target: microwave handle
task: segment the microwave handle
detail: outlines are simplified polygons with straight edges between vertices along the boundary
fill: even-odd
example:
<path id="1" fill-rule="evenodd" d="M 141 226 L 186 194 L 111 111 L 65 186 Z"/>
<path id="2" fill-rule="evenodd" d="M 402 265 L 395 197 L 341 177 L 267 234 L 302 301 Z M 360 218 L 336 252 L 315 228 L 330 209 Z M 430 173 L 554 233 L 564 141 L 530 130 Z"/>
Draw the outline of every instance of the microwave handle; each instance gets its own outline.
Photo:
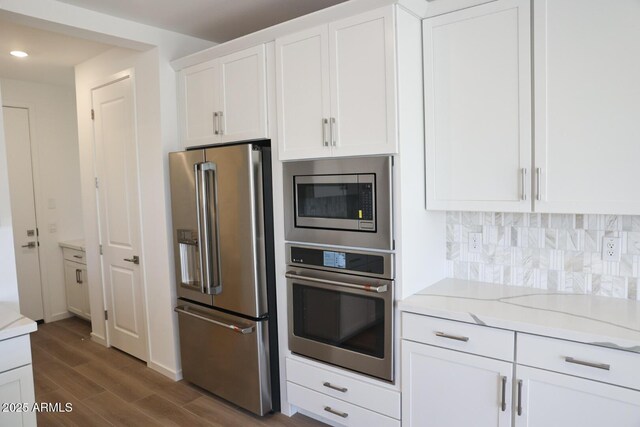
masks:
<path id="1" fill-rule="evenodd" d="M 316 283 L 325 284 L 361 290 L 369 292 L 384 293 L 388 291 L 387 285 L 374 286 L 372 285 L 362 285 L 330 280 L 306 276 L 298 274 L 292 271 L 285 272 L 285 277 L 291 279 L 295 279 L 307 281 Z"/>

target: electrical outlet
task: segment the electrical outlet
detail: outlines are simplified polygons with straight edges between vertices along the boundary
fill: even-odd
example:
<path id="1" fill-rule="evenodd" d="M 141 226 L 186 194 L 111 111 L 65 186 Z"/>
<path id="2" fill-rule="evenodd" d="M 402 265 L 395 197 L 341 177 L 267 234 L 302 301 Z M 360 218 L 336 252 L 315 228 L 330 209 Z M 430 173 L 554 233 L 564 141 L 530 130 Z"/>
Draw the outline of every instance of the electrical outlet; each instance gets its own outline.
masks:
<path id="1" fill-rule="evenodd" d="M 621 244 L 620 238 L 616 237 L 603 237 L 602 248 L 602 259 L 605 261 L 620 261 L 621 256 L 621 252 L 620 248 Z"/>
<path id="2" fill-rule="evenodd" d="M 469 247 L 469 252 L 478 253 L 482 252 L 482 233 L 476 232 L 472 232 L 474 233 L 469 233 L 469 241 L 468 239 Z"/>

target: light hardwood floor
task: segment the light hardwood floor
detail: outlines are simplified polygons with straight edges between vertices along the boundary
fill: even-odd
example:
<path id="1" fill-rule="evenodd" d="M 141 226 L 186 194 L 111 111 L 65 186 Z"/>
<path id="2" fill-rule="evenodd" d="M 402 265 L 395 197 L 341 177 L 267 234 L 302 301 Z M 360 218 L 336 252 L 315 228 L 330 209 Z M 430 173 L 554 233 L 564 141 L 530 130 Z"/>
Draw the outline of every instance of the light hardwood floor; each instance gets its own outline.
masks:
<path id="1" fill-rule="evenodd" d="M 258 417 L 199 388 L 183 381 L 175 382 L 146 367 L 145 363 L 113 348 L 106 348 L 89 340 L 90 324 L 78 318 L 74 317 L 53 323 L 40 325 L 37 332 L 31 334 L 36 401 L 62 404 L 71 403 L 74 411 L 65 413 L 37 413 L 39 426 L 195 426 L 234 426 L 315 427 L 323 424 L 299 414 L 291 418 L 281 414 L 272 414 L 265 417 Z"/>

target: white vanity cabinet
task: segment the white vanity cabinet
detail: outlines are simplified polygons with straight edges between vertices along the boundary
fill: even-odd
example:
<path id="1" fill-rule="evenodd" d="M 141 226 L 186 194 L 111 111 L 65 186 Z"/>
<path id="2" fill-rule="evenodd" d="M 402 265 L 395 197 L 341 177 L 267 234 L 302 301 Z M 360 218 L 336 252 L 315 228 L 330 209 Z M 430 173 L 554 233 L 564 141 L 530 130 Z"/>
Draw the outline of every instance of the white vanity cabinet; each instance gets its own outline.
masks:
<path id="1" fill-rule="evenodd" d="M 263 44 L 237 52 L 200 64 L 185 68 L 178 73 L 178 106 L 182 141 L 185 148 L 230 142 L 266 138 L 268 138 L 266 79 L 266 67 L 265 46 Z"/>
<path id="2" fill-rule="evenodd" d="M 89 287 L 87 280 L 88 277 L 86 263 L 85 252 L 80 250 L 67 248 L 63 249 L 66 297 L 67 303 L 67 310 L 90 321 Z"/>
<path id="3" fill-rule="evenodd" d="M 276 39 L 276 94 L 279 136 L 279 160 L 361 155 L 392 154 L 398 151 L 396 124 L 395 6 L 388 6 Z"/>
<path id="4" fill-rule="evenodd" d="M 402 316 L 402 417 L 404 425 L 413 426 L 483 426 L 546 427 L 551 426 L 574 427 L 598 427 L 606 425 L 628 427 L 640 425 L 640 354 L 633 352 L 443 319 L 404 312 Z M 511 345 L 511 352 L 504 351 Z"/>

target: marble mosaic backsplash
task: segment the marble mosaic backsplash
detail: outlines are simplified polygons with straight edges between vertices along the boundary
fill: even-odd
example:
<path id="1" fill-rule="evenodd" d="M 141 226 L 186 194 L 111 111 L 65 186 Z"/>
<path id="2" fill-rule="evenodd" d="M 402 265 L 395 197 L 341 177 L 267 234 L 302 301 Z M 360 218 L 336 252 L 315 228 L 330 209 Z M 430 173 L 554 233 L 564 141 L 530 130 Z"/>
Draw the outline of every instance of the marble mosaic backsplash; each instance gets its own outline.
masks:
<path id="1" fill-rule="evenodd" d="M 556 291 L 640 300 L 638 285 L 640 273 L 640 216 L 560 214 L 447 212 L 446 244 L 447 272 L 449 277 L 518 286 L 526 286 Z M 621 238 L 621 258 L 619 262 L 602 261 L 602 240 L 604 236 Z M 473 232 L 482 232 L 482 245 L 479 253 L 469 251 L 469 234 Z"/>

